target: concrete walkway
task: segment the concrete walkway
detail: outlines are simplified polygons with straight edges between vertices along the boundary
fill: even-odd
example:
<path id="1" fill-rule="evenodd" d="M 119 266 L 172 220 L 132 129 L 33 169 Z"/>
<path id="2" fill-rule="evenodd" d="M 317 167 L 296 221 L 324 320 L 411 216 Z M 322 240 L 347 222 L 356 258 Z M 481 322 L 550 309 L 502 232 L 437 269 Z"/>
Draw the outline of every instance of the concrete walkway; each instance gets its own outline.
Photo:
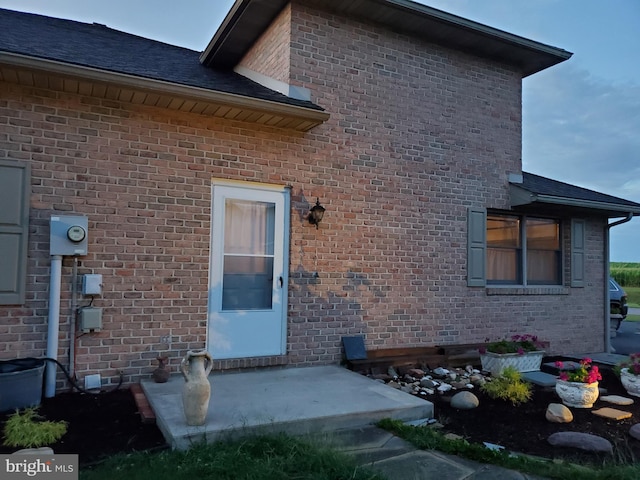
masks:
<path id="1" fill-rule="evenodd" d="M 187 427 L 182 409 L 181 391 L 184 384 L 182 377 L 175 375 L 164 385 L 143 380 L 142 387 L 156 416 L 157 424 L 171 448 L 185 449 L 194 443 L 205 440 L 209 442 L 258 433 L 284 432 L 294 435 L 309 435 L 355 456 L 359 464 L 371 467 L 387 476 L 391 480 L 420 479 L 457 480 L 522 480 L 536 478 L 498 467 L 480 464 L 437 452 L 417 450 L 413 446 L 389 433 L 373 426 L 381 418 L 393 418 L 407 421 L 434 418 L 433 404 L 338 366 L 277 369 L 209 375 L 212 392 L 206 424 L 200 427 Z"/>

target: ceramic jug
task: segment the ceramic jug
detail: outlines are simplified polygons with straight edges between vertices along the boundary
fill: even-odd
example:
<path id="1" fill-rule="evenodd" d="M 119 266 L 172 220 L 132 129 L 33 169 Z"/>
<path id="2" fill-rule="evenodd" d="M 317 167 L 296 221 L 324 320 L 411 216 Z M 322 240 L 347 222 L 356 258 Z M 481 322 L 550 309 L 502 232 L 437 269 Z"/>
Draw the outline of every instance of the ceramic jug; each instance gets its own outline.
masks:
<path id="1" fill-rule="evenodd" d="M 162 357 L 157 357 L 159 364 L 157 368 L 152 372 L 152 376 L 153 380 L 157 383 L 166 383 L 170 377 L 170 373 L 166 365 L 167 357 Z"/>
<path id="2" fill-rule="evenodd" d="M 204 425 L 209 404 L 210 394 L 210 387 L 208 376 L 212 368 L 212 358 L 206 350 L 200 351 L 189 351 L 181 362 L 180 369 L 184 377 L 185 381 L 182 394 L 184 410 L 187 424 L 193 426 Z"/>

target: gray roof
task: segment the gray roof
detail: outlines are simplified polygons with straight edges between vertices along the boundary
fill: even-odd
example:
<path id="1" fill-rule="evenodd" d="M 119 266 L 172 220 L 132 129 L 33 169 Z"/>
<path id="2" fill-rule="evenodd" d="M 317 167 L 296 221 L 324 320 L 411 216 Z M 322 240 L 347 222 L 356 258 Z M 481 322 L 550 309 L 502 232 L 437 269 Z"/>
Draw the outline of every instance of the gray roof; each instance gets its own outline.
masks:
<path id="1" fill-rule="evenodd" d="M 565 210 L 581 210 L 611 217 L 621 217 L 629 214 L 640 215 L 640 204 L 635 202 L 554 180 L 523 171 L 522 182 L 510 182 L 512 207 L 520 210 L 531 211 L 551 209 L 557 212 Z"/>
<path id="2" fill-rule="evenodd" d="M 199 61 L 199 52 L 126 33 L 98 24 L 91 24 L 8 10 L 0 8 L 0 51 L 75 65 L 194 87 L 318 110 L 323 110 L 313 103 L 288 97 L 256 83 L 232 71 L 205 67 Z"/>
<path id="3" fill-rule="evenodd" d="M 332 12 L 336 14 L 381 25 L 401 34 L 411 35 L 424 40 L 514 66 L 525 76 L 532 74 L 569 59 L 572 54 L 565 50 L 547 45 L 408 0 L 305 0 L 305 4 Z M 291 0 L 236 0 L 222 24 L 201 56 L 203 64 L 229 68 L 235 66 L 283 8 L 288 4 Z"/>

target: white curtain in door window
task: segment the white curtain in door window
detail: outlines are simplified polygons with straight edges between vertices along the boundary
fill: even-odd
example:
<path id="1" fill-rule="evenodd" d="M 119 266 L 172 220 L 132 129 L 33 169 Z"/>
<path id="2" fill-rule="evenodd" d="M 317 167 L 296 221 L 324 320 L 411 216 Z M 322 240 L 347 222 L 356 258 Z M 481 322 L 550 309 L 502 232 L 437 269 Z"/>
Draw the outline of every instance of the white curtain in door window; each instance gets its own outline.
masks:
<path id="1" fill-rule="evenodd" d="M 274 249 L 274 234 L 275 206 L 271 203 L 244 201 L 244 200 L 227 199 L 225 205 L 224 254 L 249 255 L 273 255 Z"/>

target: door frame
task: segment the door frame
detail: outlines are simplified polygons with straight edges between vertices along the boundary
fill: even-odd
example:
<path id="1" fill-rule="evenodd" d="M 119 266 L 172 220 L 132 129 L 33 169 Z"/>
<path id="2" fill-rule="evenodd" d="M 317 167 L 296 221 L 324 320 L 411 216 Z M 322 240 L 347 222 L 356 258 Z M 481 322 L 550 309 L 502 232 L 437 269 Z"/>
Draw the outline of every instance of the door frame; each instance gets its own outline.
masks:
<path id="1" fill-rule="evenodd" d="M 292 187 L 288 185 L 279 185 L 245 181 L 211 178 L 211 220 L 209 245 L 210 249 L 209 259 L 207 320 L 206 339 L 206 348 L 210 353 L 214 354 L 214 345 L 211 336 L 211 317 L 213 309 L 214 294 L 213 275 L 213 263 L 219 260 L 213 259 L 214 251 L 213 247 L 214 237 L 214 204 L 216 187 L 232 188 L 241 191 L 261 191 L 281 194 L 283 198 L 282 232 L 282 285 L 280 299 L 281 310 L 280 321 L 280 353 L 269 354 L 266 356 L 279 355 L 285 355 L 287 351 L 287 336 L 288 326 L 287 322 L 288 304 L 289 261 L 290 229 L 290 201 Z M 230 357 L 217 357 L 226 359 L 231 358 L 253 358 L 265 355 L 259 354 L 254 356 Z M 274 271 L 277 268 L 274 263 Z"/>

